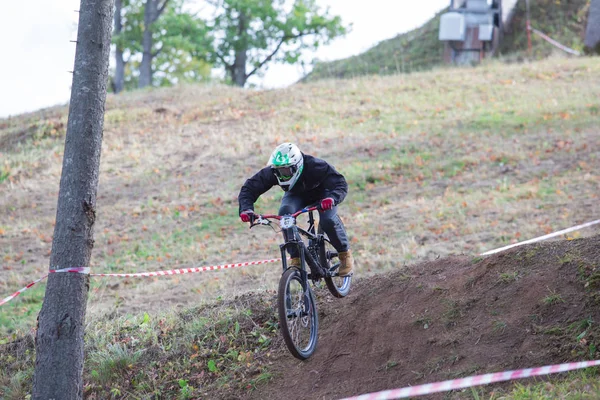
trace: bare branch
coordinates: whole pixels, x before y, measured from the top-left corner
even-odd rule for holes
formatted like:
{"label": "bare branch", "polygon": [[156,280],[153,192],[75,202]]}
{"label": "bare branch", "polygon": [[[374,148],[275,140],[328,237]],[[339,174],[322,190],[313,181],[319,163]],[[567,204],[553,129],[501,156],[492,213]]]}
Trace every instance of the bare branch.
{"label": "bare branch", "polygon": [[268,62],[270,61],[279,50],[282,45],[287,41],[292,39],[296,39],[309,34],[312,34],[312,32],[305,32],[296,35],[286,36],[282,37],[274,50],[261,62],[249,73],[245,77],[248,78],[254,74]]}
{"label": "bare branch", "polygon": [[164,0],[164,3],[159,7],[158,7],[157,11],[156,20],[162,14],[166,7],[169,1],[170,0]]}
{"label": "bare branch", "polygon": [[163,50],[163,46],[162,46],[156,50],[157,51],[151,52],[151,57],[153,58],[159,55]]}
{"label": "bare branch", "polygon": [[215,53],[217,57],[224,65],[226,69],[230,70],[233,66],[228,63],[227,62],[223,56],[219,53]]}

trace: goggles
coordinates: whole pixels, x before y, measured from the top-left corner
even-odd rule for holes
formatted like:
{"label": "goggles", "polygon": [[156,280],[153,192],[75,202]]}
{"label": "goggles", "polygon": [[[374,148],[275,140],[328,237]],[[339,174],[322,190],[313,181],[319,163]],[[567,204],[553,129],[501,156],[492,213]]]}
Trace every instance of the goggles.
{"label": "goggles", "polygon": [[274,173],[277,177],[279,180],[284,181],[290,180],[293,176],[296,170],[296,166],[290,166],[288,167],[283,167],[273,168]]}

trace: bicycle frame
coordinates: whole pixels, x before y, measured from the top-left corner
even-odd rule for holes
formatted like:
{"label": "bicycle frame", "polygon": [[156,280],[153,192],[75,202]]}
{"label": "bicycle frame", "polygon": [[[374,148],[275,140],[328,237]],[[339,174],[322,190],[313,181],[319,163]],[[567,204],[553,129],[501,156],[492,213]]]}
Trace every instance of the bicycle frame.
{"label": "bicycle frame", "polygon": [[[318,207],[309,207],[301,210],[293,214],[281,216],[275,215],[259,215],[259,222],[250,226],[265,224],[261,220],[275,219],[279,220],[284,242],[280,247],[283,269],[284,273],[289,268],[287,263],[286,250],[295,247],[298,251],[301,262],[300,271],[303,280],[308,280],[309,278],[315,282],[327,276],[327,270],[322,266],[316,253],[312,255],[312,250],[315,246],[319,246],[323,240],[323,235],[314,233],[315,229],[315,222],[313,213]],[[307,231],[297,225],[297,217],[304,213],[308,213],[309,225]],[[307,263],[311,273],[309,277],[306,267]],[[303,236],[308,239],[308,247],[302,237]]]}
{"label": "bicycle frame", "polygon": [[[309,280],[315,284],[322,279],[333,296],[338,298],[345,297],[350,290],[351,276],[341,277],[341,282],[334,281],[334,277],[339,276],[334,272],[340,263],[330,268],[331,258],[339,256],[338,252],[331,251],[327,246],[333,247],[320,228],[316,233],[313,212],[318,207],[307,207],[291,215],[256,215],[251,220],[250,228],[257,225],[271,225],[274,219],[278,219],[284,241],[280,246],[283,271],[279,284],[277,299],[279,321],[284,342],[290,351],[296,358],[304,360],[311,356],[315,350],[318,340],[318,314],[316,301]],[[286,252],[297,250],[300,261],[299,267],[288,265]],[[309,226],[306,230],[298,226],[297,217],[303,213],[309,213]],[[297,284],[301,285],[301,291],[290,289]],[[300,335],[300,331],[306,331],[304,335]],[[304,239],[308,238],[308,246]],[[308,265],[310,272],[306,270]]]}

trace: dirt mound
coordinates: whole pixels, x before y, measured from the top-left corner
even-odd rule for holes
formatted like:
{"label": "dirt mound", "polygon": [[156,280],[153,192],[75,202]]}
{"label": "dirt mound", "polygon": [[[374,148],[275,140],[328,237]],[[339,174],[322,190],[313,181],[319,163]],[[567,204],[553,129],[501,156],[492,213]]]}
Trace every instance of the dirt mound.
{"label": "dirt mound", "polygon": [[286,399],[330,399],[484,373],[577,360],[593,359],[600,340],[600,330],[595,324],[600,318],[598,299],[600,284],[600,235],[590,238],[525,246],[487,257],[454,256],[405,268],[397,272],[357,281],[352,292],[346,299],[338,300],[320,291],[318,300],[321,320],[319,346],[313,357],[304,362],[297,361],[282,349],[272,369],[277,372],[272,382],[247,396],[254,399],[279,399],[284,388]]}

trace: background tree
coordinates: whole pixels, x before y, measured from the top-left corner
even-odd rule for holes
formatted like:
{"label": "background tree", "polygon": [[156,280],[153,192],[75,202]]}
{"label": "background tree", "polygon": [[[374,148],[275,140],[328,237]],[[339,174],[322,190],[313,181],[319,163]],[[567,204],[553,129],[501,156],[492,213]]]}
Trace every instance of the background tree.
{"label": "background tree", "polygon": [[154,61],[153,67],[156,77],[153,83],[159,86],[171,85],[180,82],[191,82],[207,79],[210,75],[213,66],[209,62],[209,52],[211,48],[212,42],[206,23],[201,19],[183,10],[183,1],[174,2],[157,24],[156,28],[160,35],[156,41],[161,50]]}
{"label": "background tree", "polygon": [[589,10],[587,26],[585,38],[585,47],[588,52],[595,52],[596,54],[600,54],[600,0],[591,0],[590,8]]}
{"label": "background tree", "polygon": [[[124,89],[125,64],[124,55],[124,44],[119,40],[115,40],[115,75],[112,81],[112,86],[113,92],[118,93]],[[121,35],[123,28],[123,18],[122,14],[123,10],[123,4],[127,5],[127,0],[115,0],[114,25],[113,36],[116,38],[121,39]]]}
{"label": "background tree", "polygon": [[142,38],[142,60],[140,65],[139,86],[141,88],[152,85],[152,78],[153,74],[152,67],[152,59],[162,50],[160,49],[155,50],[153,45],[154,41],[153,35],[156,30],[154,24],[163,12],[170,0],[146,0],[144,8],[144,20]]}
{"label": "background tree", "polygon": [[[113,31],[113,42],[115,46],[115,74],[113,78],[113,88],[116,93],[126,89],[136,88],[138,85],[139,70],[138,70],[142,52],[142,39],[144,28],[144,8],[145,2],[142,0],[116,0],[115,5],[115,23]],[[122,82],[122,86],[119,91],[119,82]],[[120,21],[120,26],[116,23]],[[138,59],[136,63],[136,56]]]}
{"label": "background tree", "polygon": [[[93,234],[106,93],[114,0],[81,0],[74,70],[64,154],[50,264],[51,269],[88,266],[94,242]],[[49,274],[44,302],[38,318],[38,327],[36,335],[36,359],[33,383],[33,399],[81,399],[83,394],[84,325],[89,279],[88,275],[67,273]]]}
{"label": "background tree", "polygon": [[290,5],[289,1],[281,0],[215,0],[209,3],[215,8],[215,19],[207,24],[215,38],[212,58],[213,62],[224,67],[232,83],[243,88],[249,77],[260,71],[267,63],[275,61],[293,64],[299,62],[303,50],[316,48],[347,32],[339,16],[330,16],[328,10],[322,11],[313,0],[296,0]]}
{"label": "background tree", "polygon": [[[113,41],[116,48],[121,48],[126,56],[123,69],[115,68],[114,82],[123,81],[126,89],[151,85],[169,85],[182,81],[195,81],[205,79],[210,76],[211,66],[208,61],[207,50],[211,50],[211,41],[204,21],[183,9],[184,0],[170,0],[166,3],[159,16],[147,29],[146,23],[148,6],[153,7],[147,0],[123,0],[121,32],[117,34],[117,26],[115,17],[115,35]],[[115,50],[117,67],[120,62],[119,55]],[[151,48],[145,48],[150,42]],[[148,41],[149,33],[152,40]],[[122,76],[117,75],[122,71]]]}

